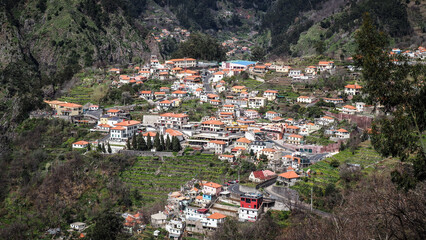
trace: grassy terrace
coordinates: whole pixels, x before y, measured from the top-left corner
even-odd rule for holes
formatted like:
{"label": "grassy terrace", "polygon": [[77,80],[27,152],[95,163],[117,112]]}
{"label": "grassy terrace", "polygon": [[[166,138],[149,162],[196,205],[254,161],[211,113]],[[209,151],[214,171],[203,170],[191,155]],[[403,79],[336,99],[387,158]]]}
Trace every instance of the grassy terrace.
{"label": "grassy terrace", "polygon": [[375,168],[386,170],[386,166],[388,166],[395,163],[395,159],[385,159],[378,154],[372,147],[370,141],[361,143],[360,147],[353,155],[349,148],[333,156],[308,167],[303,170],[307,171],[309,168],[313,173],[310,179],[305,178],[295,184],[292,188],[298,191],[302,199],[308,199],[310,196],[311,187],[314,185],[321,188],[323,190],[330,184],[334,185],[338,188],[342,188],[345,183],[340,177],[340,171],[339,167],[332,167],[332,161],[337,161],[341,167],[344,164],[360,164],[362,174],[368,174]]}
{"label": "grassy terrace", "polygon": [[227,175],[228,165],[216,159],[214,155],[203,155],[187,156],[180,156],[171,158],[165,158],[162,160],[151,157],[139,157],[137,162],[132,167],[121,173],[121,179],[132,187],[130,188],[137,188],[148,202],[166,198],[169,192],[179,190],[182,185],[194,178],[221,183],[226,179],[231,178]]}

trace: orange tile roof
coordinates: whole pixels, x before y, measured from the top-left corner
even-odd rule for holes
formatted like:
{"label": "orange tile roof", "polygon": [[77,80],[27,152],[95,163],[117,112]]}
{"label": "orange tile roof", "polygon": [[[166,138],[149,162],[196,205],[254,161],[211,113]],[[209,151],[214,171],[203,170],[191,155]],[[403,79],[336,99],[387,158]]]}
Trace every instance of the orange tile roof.
{"label": "orange tile roof", "polygon": [[362,86],[355,84],[353,85],[346,85],[345,88],[354,89],[362,89]]}
{"label": "orange tile roof", "polygon": [[125,130],[125,128],[120,126],[116,126],[116,127],[111,128],[111,130]]}
{"label": "orange tile roof", "polygon": [[176,130],[172,129],[169,128],[168,130],[167,128],[165,132],[172,136],[180,136],[184,135],[180,132]]}
{"label": "orange tile roof", "polygon": [[196,199],[202,200],[204,198],[201,196],[196,196]]}
{"label": "orange tile roof", "polygon": [[147,132],[142,134],[144,135],[142,136],[148,136],[149,134],[150,137],[154,137],[158,134],[155,132]]}
{"label": "orange tile roof", "polygon": [[150,91],[141,91],[140,94],[152,94],[152,92]]}
{"label": "orange tile roof", "polygon": [[226,142],[218,140],[212,140],[208,143],[212,143],[222,145],[226,145]]}
{"label": "orange tile roof", "polygon": [[128,120],[126,121],[125,121],[115,124],[117,126],[129,126],[136,125],[142,123],[139,121],[132,120]]}
{"label": "orange tile roof", "polygon": [[275,152],[278,150],[271,148],[265,148],[260,151],[269,152]]}
{"label": "orange tile roof", "polygon": [[239,139],[238,138],[237,142],[250,144],[252,142],[250,140],[244,137],[243,137]]}
{"label": "orange tile roof", "polygon": [[163,92],[155,92],[154,95],[165,95],[167,93]]}
{"label": "orange tile roof", "polygon": [[118,109],[110,109],[106,112],[109,113],[116,113],[121,111]]}
{"label": "orange tile roof", "polygon": [[247,87],[243,86],[233,86],[232,88],[239,89],[243,89]]}
{"label": "orange tile roof", "polygon": [[161,104],[171,104],[171,101],[167,100],[164,100],[159,103]]}
{"label": "orange tile roof", "polygon": [[185,58],[181,59],[171,59],[168,61],[175,62],[190,61],[194,61],[197,59],[189,58]]}
{"label": "orange tile roof", "polygon": [[267,90],[264,92],[269,93],[278,93],[278,91],[276,90]]}
{"label": "orange tile roof", "polygon": [[232,158],[235,156],[233,155],[220,155],[220,157]]}
{"label": "orange tile roof", "polygon": [[221,185],[216,183],[210,182],[207,183],[203,185],[206,186],[214,188],[219,188],[223,186]]}
{"label": "orange tile roof", "polygon": [[211,219],[221,219],[226,218],[226,216],[217,212],[215,213],[214,213],[208,217],[206,218]]}
{"label": "orange tile roof", "polygon": [[90,143],[86,141],[78,141],[72,144],[75,145],[86,145]]}
{"label": "orange tile roof", "polygon": [[184,91],[179,90],[172,92],[172,94],[185,94],[188,92]]}
{"label": "orange tile roof", "polygon": [[289,179],[299,178],[299,174],[298,176],[297,173],[293,171],[290,171],[286,172],[278,175],[284,178]]}
{"label": "orange tile roof", "polygon": [[340,129],[339,129],[336,131],[343,133],[347,133],[348,131],[342,128]]}
{"label": "orange tile roof", "polygon": [[347,105],[343,106],[343,108],[352,109],[352,110],[356,110],[356,107],[350,105]]}
{"label": "orange tile roof", "polygon": [[220,112],[220,115],[233,115],[233,113],[229,112]]}
{"label": "orange tile roof", "polygon": [[77,108],[82,107],[82,105],[71,103],[61,103],[63,104],[58,104],[61,106],[71,108]]}
{"label": "orange tile roof", "polygon": [[224,125],[226,124],[222,122],[217,120],[210,120],[202,122],[202,124],[217,125]]}
{"label": "orange tile roof", "polygon": [[288,137],[297,138],[303,138],[303,136],[295,134],[292,134]]}
{"label": "orange tile roof", "polygon": [[170,113],[166,113],[159,115],[162,117],[168,117],[181,118],[188,117],[188,115],[187,114],[183,114],[179,113],[180,114]]}

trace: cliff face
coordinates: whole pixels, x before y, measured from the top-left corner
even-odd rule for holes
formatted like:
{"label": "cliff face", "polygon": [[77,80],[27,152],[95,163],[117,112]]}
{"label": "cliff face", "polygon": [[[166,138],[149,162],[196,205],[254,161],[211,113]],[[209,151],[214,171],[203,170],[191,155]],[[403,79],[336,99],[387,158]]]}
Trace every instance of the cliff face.
{"label": "cliff face", "polygon": [[0,159],[6,149],[14,128],[19,122],[26,118],[30,111],[41,106],[41,102],[47,93],[51,97],[61,86],[72,78],[73,74],[86,67],[102,67],[112,64],[125,64],[150,58],[151,52],[158,54],[159,50],[156,42],[148,32],[147,28],[141,20],[143,8],[139,7],[137,13],[133,4],[145,1],[136,0],[119,0],[115,1],[103,0],[57,0],[53,1],[45,0],[5,0],[0,3],[0,132]]}

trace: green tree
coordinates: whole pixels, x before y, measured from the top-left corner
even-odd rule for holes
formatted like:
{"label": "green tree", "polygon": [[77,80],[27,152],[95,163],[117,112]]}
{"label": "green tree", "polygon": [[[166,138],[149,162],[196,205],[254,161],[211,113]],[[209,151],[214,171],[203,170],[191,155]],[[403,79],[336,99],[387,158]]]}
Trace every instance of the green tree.
{"label": "green tree", "polygon": [[267,156],[263,153],[262,153],[259,158],[260,158],[261,161],[266,162],[268,160]]}
{"label": "green tree", "polygon": [[172,150],[172,145],[169,135],[167,135],[166,140],[165,147],[166,145],[166,150],[168,151]]}
{"label": "green tree", "polygon": [[161,133],[160,138],[160,143],[162,151],[164,151],[166,148],[164,138],[164,137]]}
{"label": "green tree", "polygon": [[102,148],[100,143],[98,143],[97,147],[97,151],[100,152],[102,151]]}
{"label": "green tree", "polygon": [[88,235],[88,239],[99,240],[115,240],[121,233],[123,229],[123,223],[121,216],[116,215],[115,213],[109,212],[105,212],[101,214],[96,218],[95,219],[95,224],[93,228],[89,231]]}
{"label": "green tree", "polygon": [[130,139],[127,139],[126,144],[127,149],[130,150],[131,150],[131,148]]}
{"label": "green tree", "polygon": [[136,134],[135,133],[132,137],[132,148],[133,150],[137,150],[138,148],[138,146],[136,138]]}
{"label": "green tree", "polygon": [[106,153],[106,150],[105,145],[106,144],[102,143],[102,152],[105,153]]}
{"label": "green tree", "polygon": [[161,151],[162,150],[161,147],[160,135],[161,134],[157,133],[154,139],[154,147],[157,151]]}
{"label": "green tree", "polygon": [[141,151],[146,151],[148,148],[145,140],[142,134],[139,134],[138,141],[138,149]]}
{"label": "green tree", "polygon": [[91,143],[89,143],[87,147],[87,151],[91,151]]}
{"label": "green tree", "polygon": [[226,53],[223,47],[212,37],[208,35],[198,32],[194,32],[196,33],[192,33],[188,40],[179,44],[178,50],[171,55],[176,58],[181,58],[188,57],[205,60],[216,61],[222,61],[226,59]]}
{"label": "green tree", "polygon": [[177,137],[173,136],[172,139],[172,146],[173,152],[179,152],[181,149],[182,151],[182,149],[179,139]]}
{"label": "green tree", "polygon": [[148,132],[147,139],[147,150],[151,150],[153,146],[152,143],[151,137]]}
{"label": "green tree", "polygon": [[265,59],[266,53],[265,49],[259,46],[254,46],[251,51],[251,55],[250,59],[253,61],[263,61]]}
{"label": "green tree", "polygon": [[112,149],[109,142],[108,142],[107,146],[107,150],[110,155],[112,153]]}
{"label": "green tree", "polygon": [[391,156],[398,157],[402,161],[412,162],[406,168],[394,170],[391,174],[392,180],[405,189],[413,188],[418,181],[424,181],[426,177],[426,154],[425,143],[421,140],[426,127],[426,86],[425,81],[426,69],[425,65],[410,65],[403,56],[388,56],[388,38],[383,32],[379,32],[373,24],[369,14],[365,14],[362,25],[355,35],[356,42],[358,46],[354,58],[357,66],[362,67],[362,76],[365,82],[363,91],[367,93],[371,102],[384,107],[384,111],[393,116],[374,120],[371,138],[374,148],[384,156]]}

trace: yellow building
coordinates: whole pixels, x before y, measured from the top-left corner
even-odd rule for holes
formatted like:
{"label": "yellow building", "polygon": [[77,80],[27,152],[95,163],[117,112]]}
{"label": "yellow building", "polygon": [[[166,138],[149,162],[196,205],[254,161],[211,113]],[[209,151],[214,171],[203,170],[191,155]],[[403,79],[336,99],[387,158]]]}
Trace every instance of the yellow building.
{"label": "yellow building", "polygon": [[71,103],[64,102],[53,100],[55,101],[45,101],[47,104],[55,110],[55,115],[60,116],[74,116],[82,114],[82,105]]}
{"label": "yellow building", "polygon": [[247,90],[247,87],[243,86],[233,86],[232,89],[232,91],[236,93],[247,92],[248,88]]}

